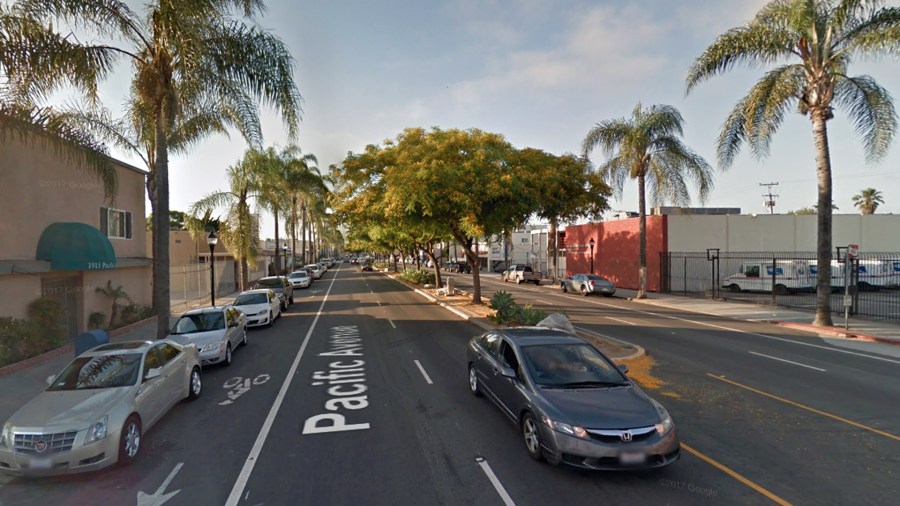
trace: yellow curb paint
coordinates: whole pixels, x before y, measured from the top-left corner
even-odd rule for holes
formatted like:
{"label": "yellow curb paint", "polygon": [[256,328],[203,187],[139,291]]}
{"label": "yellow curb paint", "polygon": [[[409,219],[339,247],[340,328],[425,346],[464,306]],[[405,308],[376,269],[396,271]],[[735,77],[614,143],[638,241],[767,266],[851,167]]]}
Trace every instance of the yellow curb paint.
{"label": "yellow curb paint", "polygon": [[791,506],[791,503],[781,498],[763,487],[748,479],[724,465],[681,442],[681,447],[693,455],[701,459],[757,492],[766,497],[775,503],[784,506]]}
{"label": "yellow curb paint", "polygon": [[796,407],[845,423],[888,438],[896,441],[900,441],[900,437],[890,433],[835,415],[786,399],[777,396],[739,383],[725,378],[724,376],[718,376],[707,372],[708,376],[718,380],[747,390]]}

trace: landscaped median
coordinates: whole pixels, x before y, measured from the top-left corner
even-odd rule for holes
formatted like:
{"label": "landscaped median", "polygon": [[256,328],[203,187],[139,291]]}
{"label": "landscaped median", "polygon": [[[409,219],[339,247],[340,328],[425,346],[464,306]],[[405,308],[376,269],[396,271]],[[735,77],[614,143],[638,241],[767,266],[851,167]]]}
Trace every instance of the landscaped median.
{"label": "landscaped median", "polygon": [[[415,285],[400,278],[397,274],[383,271],[388,277],[407,286],[428,300],[445,308],[462,318],[486,330],[492,330],[502,327],[492,319],[496,316],[496,311],[487,304],[473,304],[469,293],[456,289],[454,294],[446,294],[446,288],[438,289]],[[609,357],[618,363],[627,363],[631,369],[631,363],[636,360],[647,355],[646,351],[642,347],[610,338],[589,330],[575,327],[576,334],[580,337],[591,343]],[[643,383],[640,379],[636,378],[639,382]]]}

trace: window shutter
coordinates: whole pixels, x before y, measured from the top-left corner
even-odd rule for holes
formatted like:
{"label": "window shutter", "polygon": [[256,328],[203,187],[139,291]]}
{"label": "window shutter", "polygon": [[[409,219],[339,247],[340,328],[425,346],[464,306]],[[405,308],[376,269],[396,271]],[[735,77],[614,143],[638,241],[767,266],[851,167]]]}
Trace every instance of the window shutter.
{"label": "window shutter", "polygon": [[108,208],[102,207],[100,209],[100,229],[103,234],[109,236],[108,225]]}

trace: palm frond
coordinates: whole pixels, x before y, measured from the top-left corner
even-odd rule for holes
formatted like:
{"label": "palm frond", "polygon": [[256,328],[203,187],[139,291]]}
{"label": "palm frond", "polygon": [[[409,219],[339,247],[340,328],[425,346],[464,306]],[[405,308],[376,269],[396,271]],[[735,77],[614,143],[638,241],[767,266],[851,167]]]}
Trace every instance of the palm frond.
{"label": "palm frond", "polygon": [[142,19],[121,0],[19,0],[16,5],[21,11],[34,18],[48,21],[61,20],[76,28],[82,28],[95,31],[103,36],[124,37],[134,43],[141,44],[146,48],[151,45],[145,36],[145,29]]}
{"label": "palm frond", "polygon": [[846,109],[857,133],[862,137],[866,159],[871,162],[881,159],[887,152],[897,128],[897,116],[890,93],[869,76],[858,76],[853,78],[841,75],[836,77],[834,100],[835,104]]}
{"label": "palm frond", "polygon": [[582,154],[585,158],[589,158],[589,154],[595,147],[600,148],[604,155],[608,157],[612,155],[619,144],[623,141],[633,128],[629,121],[624,118],[608,120],[600,122],[588,132],[582,144]]}

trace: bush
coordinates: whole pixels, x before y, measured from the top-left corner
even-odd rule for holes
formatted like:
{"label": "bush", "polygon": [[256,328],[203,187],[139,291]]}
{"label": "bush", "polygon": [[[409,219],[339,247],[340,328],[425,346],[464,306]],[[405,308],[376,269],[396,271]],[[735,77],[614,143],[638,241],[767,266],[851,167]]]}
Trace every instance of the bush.
{"label": "bush", "polygon": [[512,323],[516,320],[518,312],[518,307],[511,293],[504,291],[499,291],[494,294],[490,301],[490,307],[495,310],[494,321],[502,325],[508,325]]}
{"label": "bush", "polygon": [[0,318],[0,366],[11,364],[62,346],[68,338],[74,336],[66,336],[61,322],[64,317],[64,309],[58,301],[47,298],[40,298],[31,302],[27,307],[28,320],[5,317]]}
{"label": "bush", "polygon": [[522,325],[531,326],[535,325],[547,317],[547,313],[543,310],[535,309],[530,305],[523,306],[518,306],[519,311],[518,318],[519,321]]}
{"label": "bush", "polygon": [[405,281],[418,285],[435,284],[435,277],[433,272],[426,271],[422,270],[410,269],[401,273],[399,277]]}
{"label": "bush", "polygon": [[89,316],[87,325],[89,330],[92,330],[102,328],[106,321],[106,317],[104,313],[100,312],[92,312]]}
{"label": "bush", "polygon": [[113,328],[119,328],[145,319],[154,315],[151,307],[132,303],[122,307],[121,312]]}

